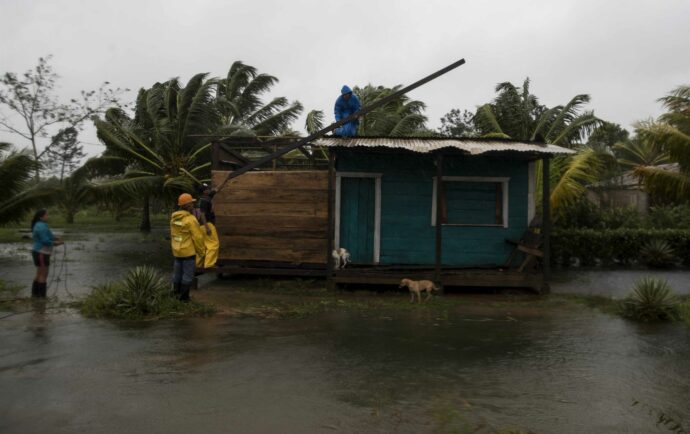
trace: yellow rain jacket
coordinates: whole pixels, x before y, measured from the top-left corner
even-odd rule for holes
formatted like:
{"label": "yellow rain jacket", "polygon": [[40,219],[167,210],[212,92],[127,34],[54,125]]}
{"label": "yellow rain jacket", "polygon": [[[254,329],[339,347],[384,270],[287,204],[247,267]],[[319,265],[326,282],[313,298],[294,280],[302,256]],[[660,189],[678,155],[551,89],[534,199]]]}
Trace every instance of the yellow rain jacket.
{"label": "yellow rain jacket", "polygon": [[183,210],[179,210],[172,214],[170,223],[171,233],[171,242],[172,252],[174,257],[183,258],[193,256],[203,257],[205,254],[204,235],[200,226],[195,216],[187,211]]}

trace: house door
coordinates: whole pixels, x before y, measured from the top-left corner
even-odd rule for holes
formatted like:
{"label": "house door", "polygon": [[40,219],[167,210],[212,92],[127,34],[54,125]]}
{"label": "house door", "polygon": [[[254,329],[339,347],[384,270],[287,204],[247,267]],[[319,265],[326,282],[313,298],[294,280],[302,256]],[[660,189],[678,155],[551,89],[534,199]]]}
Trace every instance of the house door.
{"label": "house door", "polygon": [[375,255],[376,209],[376,179],[372,177],[341,177],[340,182],[339,246],[349,250],[352,263],[370,264],[378,261]]}

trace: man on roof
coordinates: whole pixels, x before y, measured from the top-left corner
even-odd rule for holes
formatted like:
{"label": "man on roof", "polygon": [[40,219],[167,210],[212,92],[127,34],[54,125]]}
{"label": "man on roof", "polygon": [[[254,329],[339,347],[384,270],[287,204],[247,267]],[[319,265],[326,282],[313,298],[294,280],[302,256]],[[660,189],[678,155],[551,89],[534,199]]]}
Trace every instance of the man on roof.
{"label": "man on roof", "polygon": [[[334,111],[336,121],[346,118],[351,115],[360,110],[361,106],[359,99],[353,92],[349,86],[346,85],[341,88],[341,94],[335,102]],[[359,120],[356,119],[345,124],[335,130],[335,135],[346,136],[356,136],[359,123]]]}

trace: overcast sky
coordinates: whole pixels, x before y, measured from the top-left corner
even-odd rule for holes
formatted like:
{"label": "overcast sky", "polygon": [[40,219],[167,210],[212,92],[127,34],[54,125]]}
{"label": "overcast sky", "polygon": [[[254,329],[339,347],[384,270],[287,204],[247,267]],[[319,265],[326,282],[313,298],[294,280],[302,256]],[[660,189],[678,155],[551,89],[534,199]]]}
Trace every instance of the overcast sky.
{"label": "overcast sky", "polygon": [[[470,109],[493,98],[495,85],[506,80],[519,85],[529,75],[533,92],[548,106],[565,103],[577,93],[590,93],[595,115],[628,128],[634,121],[660,114],[659,98],[678,85],[690,83],[690,0],[624,1],[602,0],[552,1],[452,1],[382,1],[270,0],[118,1],[0,0],[0,72],[21,72],[34,66],[38,57],[52,54],[54,68],[61,75],[59,92],[66,100],[107,80],[117,86],[135,89],[174,77],[186,80],[199,71],[223,77],[234,60],[241,60],[281,79],[271,94],[301,101],[307,110],[320,109],[332,117],[332,107],[342,85],[393,85],[410,83],[464,56],[467,64],[409,94],[427,103],[430,127],[440,126],[439,118],[453,108]],[[83,140],[95,142],[94,133],[87,133]],[[91,155],[101,148],[91,145],[86,148]],[[18,145],[25,145],[20,139],[12,139]]]}

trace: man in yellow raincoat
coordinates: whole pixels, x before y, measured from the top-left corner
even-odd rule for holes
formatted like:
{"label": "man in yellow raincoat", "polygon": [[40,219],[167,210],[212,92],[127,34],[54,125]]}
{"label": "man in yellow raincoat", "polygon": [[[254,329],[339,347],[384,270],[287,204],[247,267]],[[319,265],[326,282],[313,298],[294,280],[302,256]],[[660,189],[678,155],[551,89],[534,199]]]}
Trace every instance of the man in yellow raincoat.
{"label": "man in yellow raincoat", "polygon": [[194,199],[190,194],[184,193],[179,196],[178,201],[179,210],[172,214],[170,223],[171,233],[171,245],[174,258],[173,283],[174,292],[180,300],[186,301],[190,300],[189,293],[194,280],[195,260],[197,256],[201,257],[205,256],[204,235],[194,213]]}

